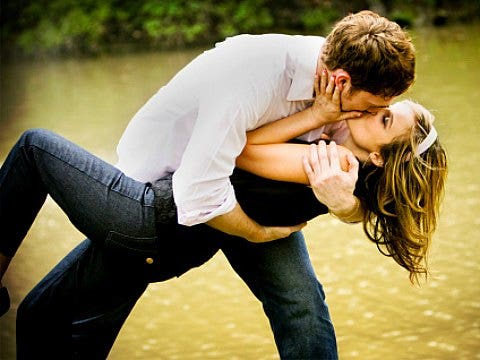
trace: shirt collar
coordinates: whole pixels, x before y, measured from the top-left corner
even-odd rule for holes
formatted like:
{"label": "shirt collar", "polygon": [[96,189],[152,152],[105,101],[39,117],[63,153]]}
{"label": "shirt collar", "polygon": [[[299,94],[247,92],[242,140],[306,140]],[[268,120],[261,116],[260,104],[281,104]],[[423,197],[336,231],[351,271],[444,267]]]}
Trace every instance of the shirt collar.
{"label": "shirt collar", "polygon": [[287,101],[296,101],[311,100],[313,95],[314,85],[314,78],[316,71],[318,56],[325,39],[323,37],[315,36],[304,36],[305,39],[298,48],[293,49],[294,53],[289,54],[292,56],[294,65],[292,81],[287,97]]}

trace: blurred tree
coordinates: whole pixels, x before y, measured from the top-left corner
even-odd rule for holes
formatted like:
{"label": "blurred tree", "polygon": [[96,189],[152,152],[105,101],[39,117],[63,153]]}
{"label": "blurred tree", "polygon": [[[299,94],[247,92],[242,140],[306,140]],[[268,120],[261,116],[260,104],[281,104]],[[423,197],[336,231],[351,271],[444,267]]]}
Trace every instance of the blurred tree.
{"label": "blurred tree", "polygon": [[96,53],[124,43],[159,48],[167,48],[209,44],[235,34],[273,32],[325,34],[333,22],[349,13],[365,9],[372,9],[406,26],[421,24],[443,24],[448,22],[478,20],[480,13],[480,0],[352,0],[347,2],[339,0],[127,0],[2,0],[0,13],[2,54],[11,49],[17,49],[26,54],[71,54]]}

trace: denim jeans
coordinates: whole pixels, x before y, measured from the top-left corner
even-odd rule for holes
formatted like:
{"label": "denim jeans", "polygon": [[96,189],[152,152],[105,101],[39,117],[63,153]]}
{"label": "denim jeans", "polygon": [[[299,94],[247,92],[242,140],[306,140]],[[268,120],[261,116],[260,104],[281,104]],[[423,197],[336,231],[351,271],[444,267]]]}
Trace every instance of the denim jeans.
{"label": "denim jeans", "polygon": [[17,319],[17,354],[19,359],[46,357],[50,359],[105,359],[109,352],[125,320],[150,281],[167,280],[205,262],[219,249],[223,251],[233,268],[262,303],[272,328],[281,359],[337,359],[335,336],[323,290],[314,273],[302,234],[298,232],[285,239],[263,244],[255,244],[214,231],[207,226],[163,228],[156,223],[153,192],[150,186],[130,179],[118,170],[64,139],[45,130],[32,130],[25,133],[12,150],[0,171],[0,227],[5,235],[0,242],[0,251],[8,255],[13,255],[49,193],[77,228],[90,238],[81,243],[68,255],[32,290],[19,307]]}
{"label": "denim jeans", "polygon": [[0,251],[7,256],[13,256],[32,224],[48,194],[60,206],[75,227],[91,239],[107,239],[121,237],[130,240],[135,247],[147,251],[157,246],[157,235],[155,225],[154,192],[151,188],[124,175],[121,171],[106,163],[65,139],[49,131],[37,129],[25,132],[12,149],[0,170],[0,228],[3,234],[0,244]]}

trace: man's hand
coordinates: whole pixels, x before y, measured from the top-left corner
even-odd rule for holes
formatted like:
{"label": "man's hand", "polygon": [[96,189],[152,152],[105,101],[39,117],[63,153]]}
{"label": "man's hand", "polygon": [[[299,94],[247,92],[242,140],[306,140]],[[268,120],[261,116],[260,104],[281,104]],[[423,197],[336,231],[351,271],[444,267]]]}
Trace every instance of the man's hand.
{"label": "man's hand", "polygon": [[299,231],[308,224],[306,222],[295,226],[276,227],[272,226],[263,226],[263,233],[258,238],[254,239],[250,239],[249,241],[257,243],[268,242],[288,237],[290,235],[294,232]]}
{"label": "man's hand", "polygon": [[228,213],[218,216],[208,221],[206,224],[216,229],[225,233],[243,238],[251,242],[259,243],[272,241],[287,237],[293,232],[301,230],[306,224],[305,223],[294,226],[276,227],[268,227],[258,224],[245,213],[238,203],[237,203],[233,210]]}
{"label": "man's hand", "polygon": [[320,80],[316,74],[314,84],[316,98],[313,104],[310,108],[313,117],[318,120],[318,123],[322,125],[329,123],[351,119],[359,118],[363,113],[356,111],[342,112],[341,107],[341,92],[340,88],[335,86],[335,76],[329,76],[325,68],[321,73]]}
{"label": "man's hand", "polygon": [[337,146],[333,140],[328,147],[324,141],[320,141],[318,145],[311,144],[308,155],[304,157],[303,162],[304,169],[316,198],[328,207],[331,212],[342,220],[348,222],[356,222],[362,220],[362,213],[359,205],[359,201],[353,194],[358,176],[359,163],[350,151],[345,150],[343,161],[343,170]]}

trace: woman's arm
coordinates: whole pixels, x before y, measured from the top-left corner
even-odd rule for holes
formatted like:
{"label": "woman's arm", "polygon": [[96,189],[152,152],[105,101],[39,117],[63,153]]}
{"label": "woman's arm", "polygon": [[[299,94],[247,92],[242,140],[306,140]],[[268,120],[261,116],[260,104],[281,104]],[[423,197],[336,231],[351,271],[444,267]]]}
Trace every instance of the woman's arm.
{"label": "woman's arm", "polygon": [[360,222],[364,216],[359,200],[353,193],[358,175],[358,162],[348,149],[332,144],[327,147],[323,141],[318,145],[290,144],[247,145],[237,159],[237,167],[257,175],[274,180],[292,182],[310,185],[317,199],[328,207],[331,213],[343,221],[349,223]]}
{"label": "woman's arm", "polygon": [[299,183],[309,185],[307,176],[304,171],[302,165],[302,159],[307,153],[308,145],[284,143],[282,144],[254,145],[247,145],[236,161],[237,167],[252,173],[256,175],[275,180]]}
{"label": "woman's arm", "polygon": [[279,120],[269,123],[247,133],[247,145],[260,145],[285,143],[290,140],[306,133],[314,129],[324,126],[327,123],[320,117],[315,117],[312,107],[309,107],[304,110]]}
{"label": "woman's arm", "polygon": [[324,71],[320,79],[320,84],[317,75],[314,80],[316,97],[314,103],[306,109],[284,118],[270,123],[247,133],[247,144],[255,145],[284,143],[310,131],[324,126],[330,123],[360,117],[361,113],[356,111],[346,112],[341,112],[340,96],[340,92],[339,88],[335,87],[334,76],[327,81],[328,74]]}
{"label": "woman's arm", "polygon": [[[303,167],[303,159],[309,156],[310,146],[305,144],[281,143],[283,144],[251,145],[247,144],[242,152],[236,161],[236,165],[240,168],[256,175],[275,180],[299,183],[309,185],[310,183]],[[349,150],[341,146],[337,146],[339,156],[340,166],[343,171],[348,171],[350,167],[348,156]]]}
{"label": "woman's arm", "polygon": [[[324,169],[329,171],[319,171],[319,168],[310,168],[307,176],[304,159],[309,159],[311,164],[313,158],[308,146],[299,144],[286,144],[285,142],[313,129],[331,122],[336,119],[341,120],[358,117],[362,114],[358,112],[341,113],[340,106],[340,91],[334,85],[334,78],[330,78],[327,85],[326,73],[322,72],[320,84],[315,79],[315,89],[317,96],[312,107],[283,119],[273,122],[255,130],[247,133],[247,143],[243,151],[237,159],[237,167],[263,177],[281,181],[293,182],[311,185],[317,199],[328,207],[334,215],[347,222],[361,221],[362,213],[359,201],[353,194],[358,170],[358,163],[351,153],[347,149],[335,146],[335,160],[333,165],[329,160],[330,152],[322,145],[316,153],[318,163],[318,154],[322,153]],[[337,188],[343,191],[336,192]]]}

